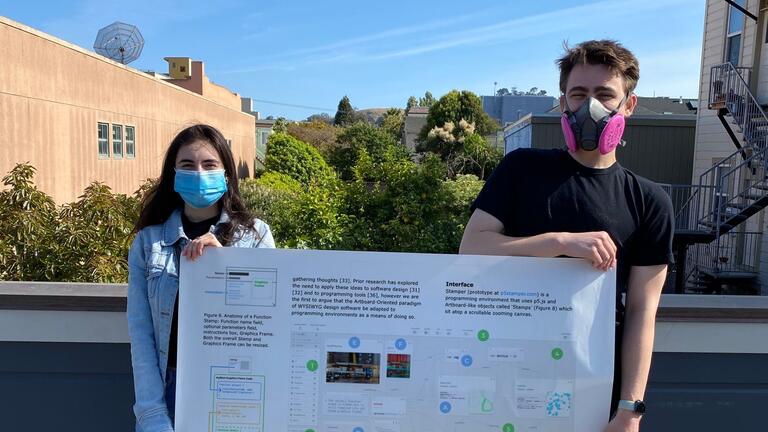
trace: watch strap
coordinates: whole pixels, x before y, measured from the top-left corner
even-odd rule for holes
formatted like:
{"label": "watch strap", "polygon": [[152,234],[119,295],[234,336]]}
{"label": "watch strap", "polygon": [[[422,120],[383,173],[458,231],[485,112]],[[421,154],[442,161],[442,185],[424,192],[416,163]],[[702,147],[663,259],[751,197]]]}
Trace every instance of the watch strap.
{"label": "watch strap", "polygon": [[643,401],[619,400],[618,404],[618,408],[630,411],[639,414],[645,414],[645,405]]}

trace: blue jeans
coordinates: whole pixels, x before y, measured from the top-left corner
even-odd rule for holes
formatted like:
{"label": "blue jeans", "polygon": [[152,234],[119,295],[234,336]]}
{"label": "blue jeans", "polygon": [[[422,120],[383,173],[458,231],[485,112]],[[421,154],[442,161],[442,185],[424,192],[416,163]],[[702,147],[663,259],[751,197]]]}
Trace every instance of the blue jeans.
{"label": "blue jeans", "polygon": [[[176,368],[168,368],[166,376],[165,393],[165,400],[168,412],[170,418],[172,423],[175,427],[175,401],[176,379]],[[135,427],[135,432],[144,432],[137,423]]]}

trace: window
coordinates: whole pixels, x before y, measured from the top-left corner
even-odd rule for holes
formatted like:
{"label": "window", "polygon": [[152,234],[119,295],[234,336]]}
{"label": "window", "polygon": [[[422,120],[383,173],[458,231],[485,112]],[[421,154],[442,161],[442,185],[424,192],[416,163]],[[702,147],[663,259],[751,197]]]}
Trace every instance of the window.
{"label": "window", "polygon": [[101,159],[105,159],[109,158],[109,138],[108,131],[109,127],[107,123],[98,123],[98,157]]}
{"label": "window", "polygon": [[267,143],[272,131],[268,128],[257,128],[256,151],[257,157],[263,159],[265,158],[266,152]]}
{"label": "window", "polygon": [[[727,29],[725,57],[725,61],[729,62],[735,66],[739,65],[741,42],[741,38],[743,30],[745,17],[744,14],[733,6],[729,6],[728,23]],[[736,0],[736,3],[743,7],[746,0]]]}
{"label": "window", "polygon": [[264,130],[259,132],[260,136],[259,143],[262,146],[266,146],[270,134],[270,130]]}
{"label": "window", "polygon": [[125,146],[126,158],[132,159],[135,158],[135,127],[131,126],[125,126]]}
{"label": "window", "polygon": [[122,125],[112,124],[112,139],[113,159],[122,159],[123,155],[123,134]]}

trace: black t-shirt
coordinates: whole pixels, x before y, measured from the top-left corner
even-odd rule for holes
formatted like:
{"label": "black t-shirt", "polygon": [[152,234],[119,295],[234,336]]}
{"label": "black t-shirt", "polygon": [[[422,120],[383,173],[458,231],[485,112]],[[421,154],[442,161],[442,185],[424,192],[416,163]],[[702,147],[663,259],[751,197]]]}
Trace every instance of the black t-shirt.
{"label": "black t-shirt", "polygon": [[[211,226],[215,225],[221,216],[218,216],[198,222],[192,222],[182,213],[182,224],[185,235],[192,240],[197,238],[209,232]],[[169,341],[168,360],[167,367],[175,368],[177,364],[177,349],[178,327],[178,296],[177,294],[175,302],[171,328]],[[180,260],[180,248],[177,253]]]}
{"label": "black t-shirt", "polygon": [[[672,247],[674,219],[671,201],[666,193],[655,183],[637,175],[615,163],[609,168],[599,169],[583,166],[563,150],[518,149],[507,154],[488,180],[472,206],[473,210],[480,209],[496,217],[504,226],[504,234],[511,237],[527,237],[550,232],[581,232],[604,231],[609,234],[618,248],[617,293],[625,292],[631,266],[642,266],[671,264],[673,260]],[[617,311],[624,309],[617,294]]]}

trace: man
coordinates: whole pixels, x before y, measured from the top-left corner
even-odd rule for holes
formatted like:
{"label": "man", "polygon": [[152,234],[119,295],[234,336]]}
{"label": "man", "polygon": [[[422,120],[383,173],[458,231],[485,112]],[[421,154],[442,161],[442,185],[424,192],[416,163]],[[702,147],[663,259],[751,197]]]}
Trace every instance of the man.
{"label": "man", "polygon": [[[464,233],[459,253],[548,257],[567,256],[589,260],[595,268],[606,270],[617,266],[617,326],[615,374],[611,411],[612,417],[605,431],[638,431],[644,408],[643,398],[651,361],[656,312],[668,265],[672,261],[673,213],[670,199],[659,186],[622,168],[616,160],[616,147],[621,141],[625,117],[630,117],[638,102],[634,92],[639,76],[638,61],[631,52],[615,41],[602,40],[584,42],[570,49],[559,59],[562,123],[568,150],[546,150],[520,149],[509,153],[496,169],[473,204],[473,212]],[[620,292],[626,292],[626,305],[621,304]]]}

